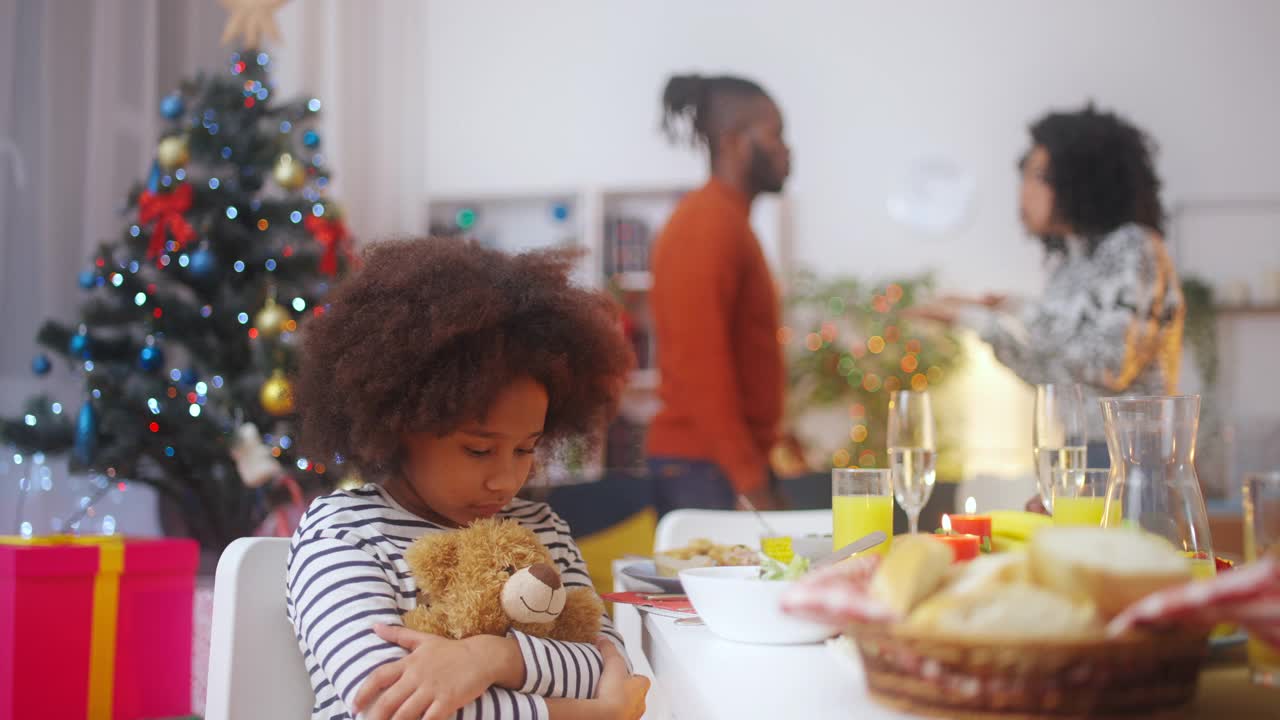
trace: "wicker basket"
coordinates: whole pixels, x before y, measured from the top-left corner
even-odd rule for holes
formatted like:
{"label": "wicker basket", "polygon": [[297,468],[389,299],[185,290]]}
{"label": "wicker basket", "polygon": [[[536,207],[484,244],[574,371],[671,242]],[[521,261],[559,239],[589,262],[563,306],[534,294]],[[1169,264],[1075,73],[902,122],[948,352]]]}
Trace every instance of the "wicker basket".
{"label": "wicker basket", "polygon": [[1182,717],[1184,706],[1193,698],[1201,665],[1207,653],[1207,634],[1187,632],[1145,635],[1105,641],[1057,642],[1001,640],[983,643],[915,636],[885,624],[854,624],[848,630],[861,655],[870,694],[881,703],[914,713],[955,720],[1042,718],[1088,718],[1161,719]]}

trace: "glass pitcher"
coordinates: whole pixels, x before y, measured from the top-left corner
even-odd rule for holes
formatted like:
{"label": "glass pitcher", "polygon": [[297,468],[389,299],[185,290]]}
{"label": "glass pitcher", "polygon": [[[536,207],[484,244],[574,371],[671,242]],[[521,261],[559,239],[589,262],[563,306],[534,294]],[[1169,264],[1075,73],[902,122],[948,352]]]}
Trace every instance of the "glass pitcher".
{"label": "glass pitcher", "polygon": [[1106,437],[1111,461],[1111,469],[1103,525],[1136,527],[1164,537],[1192,560],[1193,575],[1206,578],[1216,573],[1207,513],[1194,463],[1200,396],[1174,396],[1169,397],[1118,397],[1101,399]]}

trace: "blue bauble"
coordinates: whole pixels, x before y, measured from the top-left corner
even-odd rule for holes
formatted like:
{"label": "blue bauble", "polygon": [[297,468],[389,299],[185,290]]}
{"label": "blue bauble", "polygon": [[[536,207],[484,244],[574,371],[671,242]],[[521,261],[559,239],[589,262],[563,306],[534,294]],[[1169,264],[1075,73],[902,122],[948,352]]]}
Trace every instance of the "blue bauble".
{"label": "blue bauble", "polygon": [[180,379],[181,383],[188,386],[193,385],[199,381],[199,375],[195,368],[187,368],[181,372]]}
{"label": "blue bauble", "polygon": [[160,367],[164,361],[164,354],[160,347],[156,346],[147,346],[142,348],[139,354],[139,365],[143,370],[152,371]]}
{"label": "blue bauble", "polygon": [[48,356],[44,353],[40,353],[33,358],[31,366],[33,373],[39,376],[46,375],[51,369],[52,365]]}
{"label": "blue bauble", "polygon": [[178,119],[183,113],[185,109],[185,105],[182,96],[176,92],[165,96],[161,101],[160,106],[160,112],[163,117],[170,120]]}
{"label": "blue bauble", "polygon": [[188,269],[192,276],[203,279],[210,277],[216,269],[216,258],[210,250],[206,248],[200,248],[190,255]]}
{"label": "blue bauble", "polygon": [[320,136],[315,130],[307,130],[303,136],[303,143],[306,148],[315,148],[319,146],[320,142]]}
{"label": "blue bauble", "polygon": [[78,274],[78,283],[81,288],[87,290],[94,288],[97,281],[97,273],[91,270],[84,270]]}
{"label": "blue bauble", "polygon": [[83,466],[91,466],[96,449],[97,433],[97,417],[91,402],[87,401],[81,408],[77,418],[74,440],[74,447],[73,451],[76,461]]}
{"label": "blue bauble", "polygon": [[562,222],[568,219],[570,212],[569,207],[564,203],[555,203],[552,208],[552,214],[554,219],[559,222]]}
{"label": "blue bauble", "polygon": [[76,334],[71,337],[68,346],[68,351],[71,356],[76,357],[85,357],[89,351],[90,342],[88,336],[84,334]]}

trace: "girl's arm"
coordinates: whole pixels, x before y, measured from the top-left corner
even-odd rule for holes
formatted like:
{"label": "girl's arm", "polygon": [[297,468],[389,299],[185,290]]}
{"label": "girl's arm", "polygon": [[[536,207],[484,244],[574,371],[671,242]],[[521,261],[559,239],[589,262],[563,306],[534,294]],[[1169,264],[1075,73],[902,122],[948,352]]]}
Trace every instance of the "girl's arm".
{"label": "girl's arm", "polygon": [[[307,659],[319,709],[341,716],[331,707],[336,703],[353,716],[362,709],[369,712],[363,717],[392,718],[397,711],[422,706],[414,717],[420,717],[433,703],[449,709],[449,718],[462,707],[462,717],[477,720],[501,717],[510,720],[547,719],[547,707],[541,698],[494,686],[503,674],[499,656],[474,652],[474,644],[431,636],[412,652],[375,631],[377,625],[400,626],[401,612],[394,568],[379,556],[356,545],[353,536],[336,537],[321,531],[295,539],[287,571],[288,613]],[[511,651],[505,658],[518,664],[518,650],[514,640],[507,638]]]}

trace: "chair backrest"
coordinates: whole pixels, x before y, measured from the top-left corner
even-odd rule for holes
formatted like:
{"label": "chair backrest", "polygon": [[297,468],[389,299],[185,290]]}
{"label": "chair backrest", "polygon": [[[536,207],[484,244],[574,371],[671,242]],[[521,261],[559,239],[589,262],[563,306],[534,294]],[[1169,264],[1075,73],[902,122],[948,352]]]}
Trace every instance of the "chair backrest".
{"label": "chair backrest", "polygon": [[[762,536],[766,534],[759,521],[752,512],[683,509],[669,512],[658,523],[655,539],[655,550],[659,551],[682,547],[693,539],[703,537],[722,544],[745,544],[757,548]],[[830,510],[802,510],[761,512],[770,528],[783,535],[794,536],[832,533],[832,514]]]}
{"label": "chair backrest", "polygon": [[230,544],[221,556],[216,570],[205,719],[210,720],[267,720],[310,717],[314,696],[292,626],[286,615],[285,583],[286,561],[291,541],[286,538],[241,538]]}

